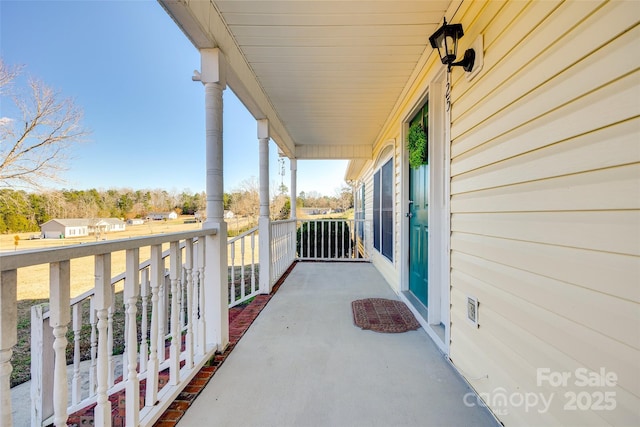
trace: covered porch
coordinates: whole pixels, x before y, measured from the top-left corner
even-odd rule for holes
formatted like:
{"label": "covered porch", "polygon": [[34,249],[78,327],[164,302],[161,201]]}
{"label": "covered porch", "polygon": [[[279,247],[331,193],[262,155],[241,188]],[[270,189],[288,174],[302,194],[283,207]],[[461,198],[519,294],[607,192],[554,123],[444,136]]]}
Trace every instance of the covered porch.
{"label": "covered porch", "polygon": [[459,425],[492,426],[498,425],[487,409],[478,405],[476,395],[449,363],[423,329],[396,334],[387,334],[364,330],[354,325],[351,307],[351,301],[372,297],[398,299],[379,272],[369,263],[319,262],[298,262],[271,299],[192,405],[188,408],[179,422],[179,426],[221,425],[228,426],[294,426],[365,425],[376,426]]}

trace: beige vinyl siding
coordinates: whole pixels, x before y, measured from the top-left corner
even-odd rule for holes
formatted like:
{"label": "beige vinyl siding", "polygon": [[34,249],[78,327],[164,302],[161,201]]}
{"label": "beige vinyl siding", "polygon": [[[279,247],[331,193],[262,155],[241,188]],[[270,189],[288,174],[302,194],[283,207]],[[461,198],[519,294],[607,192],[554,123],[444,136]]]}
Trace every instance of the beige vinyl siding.
{"label": "beige vinyl siding", "polygon": [[[470,45],[480,32],[484,38],[484,68],[471,82],[457,68],[452,72],[451,149],[451,360],[479,393],[491,399],[502,387],[506,396],[526,392],[555,396],[548,413],[488,401],[491,408],[505,425],[632,425],[640,418],[640,113],[640,25],[640,4],[633,2],[532,1],[528,2],[463,2],[453,19],[465,28],[464,44]],[[577,367],[616,373],[617,386],[600,388],[576,387],[572,378],[567,389],[537,383],[536,370],[542,368],[574,374]],[[566,391],[582,392],[615,391],[615,411],[564,410]],[[466,321],[466,298],[469,294],[479,299],[479,329]]]}

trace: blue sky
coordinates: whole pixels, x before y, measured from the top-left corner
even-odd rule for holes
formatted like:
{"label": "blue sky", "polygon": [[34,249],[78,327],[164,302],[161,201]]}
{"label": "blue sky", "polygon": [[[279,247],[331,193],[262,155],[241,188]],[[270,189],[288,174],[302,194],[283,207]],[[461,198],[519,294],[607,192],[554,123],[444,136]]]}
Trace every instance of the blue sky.
{"label": "blue sky", "polygon": [[[92,131],[89,141],[75,148],[65,176],[66,183],[55,186],[74,189],[143,188],[198,192],[205,190],[204,127],[204,90],[202,85],[191,80],[193,70],[201,68],[199,53],[156,1],[0,1],[0,53],[7,65],[23,65],[24,74],[40,79],[60,92],[63,97],[72,97],[84,111],[84,125]],[[225,192],[239,188],[242,181],[258,176],[258,145],[255,120],[228,88],[224,95],[224,130]],[[347,161],[302,161],[298,162],[298,190],[333,195],[343,182]],[[272,187],[281,182],[276,145],[272,142],[270,147]],[[284,184],[290,186],[289,162],[286,158]],[[7,115],[8,106],[0,106],[0,116]]]}

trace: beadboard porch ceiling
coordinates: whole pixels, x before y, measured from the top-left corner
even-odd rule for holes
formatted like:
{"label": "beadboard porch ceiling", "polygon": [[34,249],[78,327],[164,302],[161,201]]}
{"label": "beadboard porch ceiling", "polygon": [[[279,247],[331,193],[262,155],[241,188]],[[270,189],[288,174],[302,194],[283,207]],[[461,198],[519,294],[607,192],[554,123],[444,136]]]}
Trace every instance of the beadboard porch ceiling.
{"label": "beadboard porch ceiling", "polygon": [[219,47],[228,61],[227,83],[256,119],[269,119],[271,137],[287,157],[301,159],[371,159],[374,144],[401,95],[411,81],[416,66],[433,53],[427,38],[439,27],[452,1],[397,1],[393,0],[323,1],[214,1],[158,0],[197,49]]}

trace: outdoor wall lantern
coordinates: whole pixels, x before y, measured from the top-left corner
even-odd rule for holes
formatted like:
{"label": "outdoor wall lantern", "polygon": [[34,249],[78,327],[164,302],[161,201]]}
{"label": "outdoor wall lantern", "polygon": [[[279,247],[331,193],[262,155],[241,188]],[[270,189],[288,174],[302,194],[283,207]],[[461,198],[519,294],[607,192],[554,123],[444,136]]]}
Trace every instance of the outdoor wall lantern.
{"label": "outdoor wall lantern", "polygon": [[445,17],[443,26],[438,29],[433,35],[429,37],[430,43],[433,48],[437,48],[441,59],[442,63],[448,66],[449,73],[453,66],[462,66],[466,72],[471,72],[474,65],[476,55],[474,49],[467,49],[462,60],[454,63],[457,57],[457,49],[458,41],[464,34],[462,24],[447,24]]}

